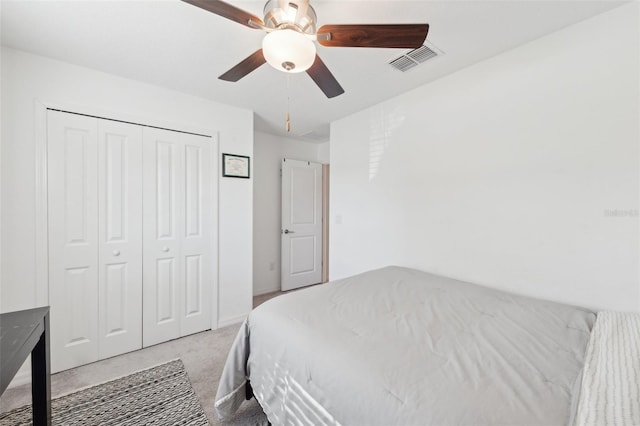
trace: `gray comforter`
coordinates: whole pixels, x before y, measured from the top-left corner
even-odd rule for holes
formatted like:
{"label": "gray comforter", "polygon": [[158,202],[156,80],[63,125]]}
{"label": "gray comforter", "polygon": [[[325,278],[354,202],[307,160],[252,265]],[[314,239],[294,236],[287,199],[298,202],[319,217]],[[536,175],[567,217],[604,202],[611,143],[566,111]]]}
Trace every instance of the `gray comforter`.
{"label": "gray comforter", "polygon": [[406,268],[389,267],[277,297],[256,308],[241,327],[224,369],[216,399],[216,410],[221,418],[231,415],[245,398],[248,382],[272,424],[415,425],[563,425],[572,424],[577,402],[584,355],[596,314],[585,309],[519,296]]}

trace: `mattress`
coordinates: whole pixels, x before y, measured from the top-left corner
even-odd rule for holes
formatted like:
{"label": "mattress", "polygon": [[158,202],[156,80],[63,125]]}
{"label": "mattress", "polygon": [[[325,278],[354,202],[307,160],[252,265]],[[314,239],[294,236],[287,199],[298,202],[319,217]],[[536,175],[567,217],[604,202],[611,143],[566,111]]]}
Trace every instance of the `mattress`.
{"label": "mattress", "polygon": [[268,301],[252,311],[239,331],[224,368],[216,399],[216,410],[220,418],[230,417],[247,395],[254,394],[272,424],[384,425],[568,425],[574,422],[586,349],[596,316],[594,312],[576,307],[519,296],[407,268],[387,267],[330,283],[287,294]]}

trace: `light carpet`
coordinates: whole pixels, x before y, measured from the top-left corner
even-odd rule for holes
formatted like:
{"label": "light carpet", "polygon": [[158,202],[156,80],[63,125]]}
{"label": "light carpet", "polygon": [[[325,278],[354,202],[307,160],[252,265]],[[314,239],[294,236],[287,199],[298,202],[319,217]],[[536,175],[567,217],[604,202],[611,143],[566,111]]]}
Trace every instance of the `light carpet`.
{"label": "light carpet", "polygon": [[[239,328],[240,323],[229,326],[188,336],[57,373],[51,376],[51,393],[54,398],[100,383],[104,382],[179,358],[183,361],[192,386],[211,425],[267,425],[268,421],[261,408],[255,399],[244,402],[234,417],[221,421],[216,418],[214,411],[215,397],[219,379],[228,354]],[[30,384],[8,388],[0,399],[0,413],[31,403],[31,388]],[[279,294],[272,294],[254,297],[254,307]]]}
{"label": "light carpet", "polygon": [[[57,425],[102,425],[107,426],[128,425],[170,425],[201,426],[208,425],[208,420],[192,388],[182,362],[179,359],[111,381],[75,392],[52,400],[52,424]],[[32,424],[31,417],[31,405],[0,414],[0,426],[16,426]]]}

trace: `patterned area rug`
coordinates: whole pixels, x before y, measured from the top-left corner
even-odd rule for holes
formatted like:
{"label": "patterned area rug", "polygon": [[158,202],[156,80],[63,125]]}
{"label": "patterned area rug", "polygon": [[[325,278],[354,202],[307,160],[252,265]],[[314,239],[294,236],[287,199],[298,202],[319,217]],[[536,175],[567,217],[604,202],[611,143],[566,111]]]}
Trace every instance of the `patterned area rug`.
{"label": "patterned area rug", "polygon": [[[108,382],[81,390],[52,400],[52,425],[103,425],[107,426],[124,425],[168,425],[203,426],[209,423],[192,388],[182,362],[179,359]],[[31,425],[31,405],[0,414],[0,426],[12,426]]]}

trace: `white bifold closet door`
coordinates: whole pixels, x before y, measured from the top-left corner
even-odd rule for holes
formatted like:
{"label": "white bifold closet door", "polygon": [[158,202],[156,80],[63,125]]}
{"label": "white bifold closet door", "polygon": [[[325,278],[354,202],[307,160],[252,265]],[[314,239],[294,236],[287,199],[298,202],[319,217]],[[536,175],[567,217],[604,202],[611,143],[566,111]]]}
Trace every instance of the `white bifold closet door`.
{"label": "white bifold closet door", "polygon": [[141,348],[142,260],[142,172],[141,167],[142,127],[56,111],[48,111],[48,179],[49,279],[51,318],[52,371],[55,372],[122,353]]}
{"label": "white bifold closet door", "polygon": [[144,226],[144,258],[143,345],[147,346],[210,328],[211,320],[211,283],[213,279],[213,230],[211,224],[214,214],[211,194],[214,176],[208,166],[213,160],[210,139],[206,137],[151,128],[144,128],[143,146],[144,172],[143,184]]}
{"label": "white bifold closet door", "polygon": [[210,138],[64,112],[48,111],[48,197],[49,293],[51,309],[52,372],[56,372],[211,328],[212,289],[215,269],[213,235],[216,221],[213,192],[213,146]]}
{"label": "white bifold closet door", "polygon": [[105,358],[142,348],[142,318],[140,311],[142,304],[142,259],[143,255],[142,232],[142,127],[130,124],[106,120],[98,120],[98,192],[100,212],[98,216],[99,230],[99,302],[98,306],[99,318],[99,359]]}

